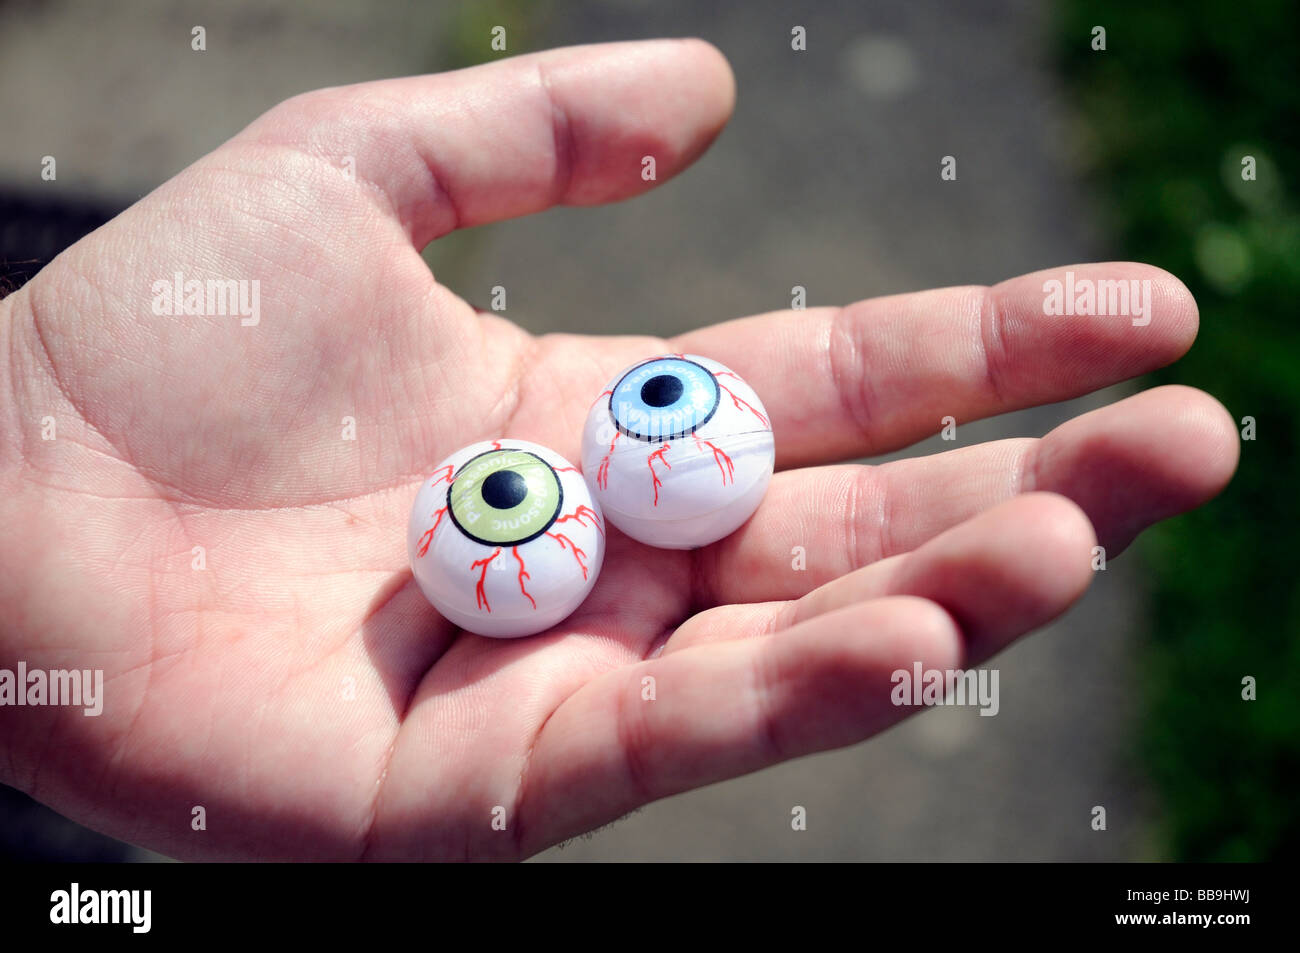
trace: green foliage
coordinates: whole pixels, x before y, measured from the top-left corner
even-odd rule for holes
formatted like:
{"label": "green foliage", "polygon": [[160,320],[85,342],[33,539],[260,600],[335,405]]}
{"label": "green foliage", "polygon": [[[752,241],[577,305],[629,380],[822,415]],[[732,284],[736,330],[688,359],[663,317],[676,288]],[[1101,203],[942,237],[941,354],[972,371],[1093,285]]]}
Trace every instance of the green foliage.
{"label": "green foliage", "polygon": [[[537,32],[550,13],[550,3],[533,0],[479,0],[460,4],[455,8],[439,51],[437,70],[459,69],[533,51]],[[506,50],[492,49],[494,30],[503,27]]]}
{"label": "green foliage", "polygon": [[[1204,388],[1223,402],[1236,420],[1255,418],[1256,440],[1243,442],[1240,470],[1225,494],[1209,506],[1150,531],[1139,550],[1153,570],[1154,627],[1142,651],[1145,723],[1141,755],[1161,798],[1159,835],[1164,856],[1182,860],[1259,860],[1289,857],[1300,842],[1300,604],[1292,533],[1300,529],[1300,497],[1295,486],[1300,428],[1300,218],[1296,174],[1300,167],[1300,5],[1285,0],[1237,5],[1173,0],[1139,4],[1123,0],[1065,0],[1055,31],[1061,68],[1082,120],[1079,148],[1121,255],[1161,266],[1182,278],[1200,303],[1201,333],[1189,356],[1154,378]],[[1249,674],[1258,680],[1258,701],[1243,701],[1241,680]],[[1093,26],[1106,29],[1106,50],[1092,50]],[[1255,157],[1256,180],[1242,179],[1243,157]]]}

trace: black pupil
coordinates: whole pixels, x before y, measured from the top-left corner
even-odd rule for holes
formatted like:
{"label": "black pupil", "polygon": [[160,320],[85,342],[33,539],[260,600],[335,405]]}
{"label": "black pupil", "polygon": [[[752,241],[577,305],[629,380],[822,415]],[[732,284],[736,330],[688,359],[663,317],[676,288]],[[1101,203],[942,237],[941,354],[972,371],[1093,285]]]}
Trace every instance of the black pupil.
{"label": "black pupil", "polygon": [[504,510],[513,508],[523,501],[528,493],[527,482],[521,474],[514,470],[504,469],[493,472],[484,479],[481,489],[481,495],[485,503],[494,508]]}
{"label": "black pupil", "polygon": [[664,407],[674,404],[682,395],[684,388],[681,380],[677,376],[665,374],[653,377],[646,381],[641,388],[641,399],[647,405],[653,407]]}

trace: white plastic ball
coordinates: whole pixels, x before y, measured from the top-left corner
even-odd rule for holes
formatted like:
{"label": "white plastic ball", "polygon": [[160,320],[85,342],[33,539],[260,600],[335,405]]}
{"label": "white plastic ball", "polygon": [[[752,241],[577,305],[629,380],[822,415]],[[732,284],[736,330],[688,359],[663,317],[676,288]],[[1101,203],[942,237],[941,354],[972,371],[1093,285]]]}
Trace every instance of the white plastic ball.
{"label": "white plastic ball", "polygon": [[466,630],[485,636],[507,638],[531,635],[561,622],[583,602],[595,583],[604,558],[605,530],[602,514],[577,469],[554,451],[526,441],[504,439],[471,445],[448,457],[421,487],[411,512],[408,527],[408,550],[414,576],[426,598],[447,619]]}
{"label": "white plastic ball", "polygon": [[593,495],[611,523],[636,540],[661,548],[689,549],[707,545],[732,533],[754,514],[766,490],[774,470],[774,441],[770,420],[760,399],[746,382],[719,362],[695,355],[666,355],[635,364],[610,382],[589,410],[582,441],[582,470]]}

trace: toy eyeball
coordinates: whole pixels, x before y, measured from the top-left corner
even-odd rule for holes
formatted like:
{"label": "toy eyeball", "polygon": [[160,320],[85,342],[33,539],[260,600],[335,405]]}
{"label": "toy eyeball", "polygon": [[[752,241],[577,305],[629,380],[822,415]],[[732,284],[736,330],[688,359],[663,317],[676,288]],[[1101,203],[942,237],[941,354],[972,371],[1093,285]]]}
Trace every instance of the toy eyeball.
{"label": "toy eyeball", "polygon": [[632,538],[660,548],[689,549],[707,545],[732,533],[755,512],[767,488],[774,468],[774,440],[769,418],[756,393],[736,374],[716,361],[693,355],[668,355],[632,365],[611,382],[589,410],[582,441],[582,469],[592,493],[610,522]]}
{"label": "toy eyeball", "polygon": [[506,638],[535,634],[560,622],[579,606],[593,587],[602,565],[605,547],[603,518],[578,470],[548,448],[523,441],[506,439],[470,445],[449,457],[419,489],[408,523],[408,550],[414,576],[427,600],[452,623],[479,635]]}

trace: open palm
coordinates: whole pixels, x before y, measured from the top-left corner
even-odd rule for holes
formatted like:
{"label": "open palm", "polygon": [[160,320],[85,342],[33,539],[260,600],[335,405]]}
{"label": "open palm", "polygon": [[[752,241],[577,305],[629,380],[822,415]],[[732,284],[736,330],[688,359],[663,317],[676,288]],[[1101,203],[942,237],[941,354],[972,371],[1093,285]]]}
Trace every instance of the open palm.
{"label": "open palm", "polygon": [[[1070,422],[1042,440],[1009,440],[881,466],[819,466],[909,445],[942,425],[1078,395],[1173,361],[1195,337],[1196,307],[1176,278],[1140,265],[1075,266],[1076,275],[1153,281],[1153,320],[1043,317],[1041,273],[988,288],[959,288],[734,321],[672,339],[531,336],[497,317],[478,313],[431,276],[418,250],[443,233],[560,204],[597,204],[642,192],[645,155],[663,180],[692,162],[724,125],[734,99],[730,72],[716,50],[695,40],[563,49],[454,73],[319,91],[286,102],[63,255],[0,306],[7,361],[1,363],[0,667],[104,669],[105,711],[96,719],[75,708],[0,709],[0,778],[95,828],[179,857],[517,858],[660,797],[871,735],[911,710],[890,704],[892,670],[970,666],[1065,610],[1087,586],[1097,540],[1112,554],[1149,523],[1204,502],[1229,480],[1238,453],[1231,420],[1211,397],[1185,388],[1158,388]],[[405,521],[418,484],[445,455],[478,439],[535,440],[576,461],[584,412],[612,374],[633,361],[675,350],[704,354],[730,365],[756,387],[773,418],[779,471],[757,515],[731,538],[691,554],[647,549],[610,528],[605,570],[587,602],[558,628],[533,638],[496,641],[456,631],[424,601],[407,568]],[[153,286],[175,277],[258,282],[259,317],[155,314]]]}

